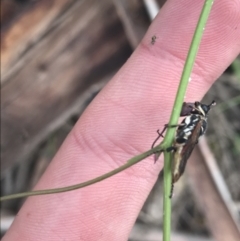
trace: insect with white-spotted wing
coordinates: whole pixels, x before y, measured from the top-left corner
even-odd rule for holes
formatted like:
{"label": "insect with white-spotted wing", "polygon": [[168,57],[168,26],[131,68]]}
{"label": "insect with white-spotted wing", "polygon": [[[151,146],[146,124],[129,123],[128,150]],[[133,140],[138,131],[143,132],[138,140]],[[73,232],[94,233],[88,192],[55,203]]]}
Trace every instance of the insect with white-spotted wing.
{"label": "insect with white-spotted wing", "polygon": [[[217,103],[213,100],[212,103],[208,105],[203,104],[199,102],[191,103],[183,103],[182,111],[181,112],[181,116],[188,116],[178,125],[171,126],[166,124],[164,130],[160,133],[158,132],[159,136],[157,139],[161,136],[166,128],[173,127],[177,127],[176,133],[174,141],[173,146],[167,148],[167,151],[173,151],[172,176],[172,188],[170,198],[172,197],[173,189],[175,183],[177,182],[184,172],[188,158],[189,158],[195,146],[198,142],[199,137],[205,133],[207,126],[207,121],[208,113],[212,106],[213,106]],[[156,141],[152,144],[154,145]],[[156,162],[156,155],[155,160]]]}

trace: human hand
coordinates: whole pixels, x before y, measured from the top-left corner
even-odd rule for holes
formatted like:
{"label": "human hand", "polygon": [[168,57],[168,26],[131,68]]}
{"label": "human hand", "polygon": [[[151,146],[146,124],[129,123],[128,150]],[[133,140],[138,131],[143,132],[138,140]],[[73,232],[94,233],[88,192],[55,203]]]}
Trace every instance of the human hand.
{"label": "human hand", "polygon": [[[72,131],[67,138],[38,184],[35,189],[53,188],[71,185],[92,179],[120,166],[132,157],[149,149],[156,136],[156,131],[168,122],[184,63],[203,2],[197,1],[179,1],[169,0],[161,10],[149,29],[141,43],[128,61],[94,100],[81,117]],[[163,165],[162,159],[154,165],[152,156],[142,162],[104,181],[82,189],[66,193],[33,197],[29,198],[23,206],[10,229],[3,239],[4,241],[25,240],[95,240],[126,240],[138,214],[142,206],[153,186]],[[201,99],[217,77],[222,73],[240,52],[240,4],[238,0],[232,1],[215,1],[206,27],[188,88],[185,101],[190,102]],[[155,33],[157,37],[155,44],[151,45],[151,38]]]}

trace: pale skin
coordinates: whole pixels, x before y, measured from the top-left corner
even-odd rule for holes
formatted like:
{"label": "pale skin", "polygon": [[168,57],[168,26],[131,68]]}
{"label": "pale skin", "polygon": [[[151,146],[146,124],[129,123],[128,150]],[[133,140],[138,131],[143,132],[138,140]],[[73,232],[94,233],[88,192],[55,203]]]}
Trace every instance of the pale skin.
{"label": "pale skin", "polygon": [[[88,107],[64,142],[41,179],[35,189],[55,188],[79,183],[94,178],[120,166],[132,157],[149,149],[157,135],[156,130],[162,128],[168,121],[186,56],[203,1],[181,0],[169,0],[154,21],[140,44],[131,57]],[[88,241],[105,240],[126,240],[132,228],[142,206],[153,186],[163,165],[161,157],[155,165],[152,156],[142,162],[104,181],[82,189],[65,193],[32,197],[28,198],[16,218],[10,229],[2,240],[6,241],[25,240],[41,241],[52,240],[84,240]],[[215,81],[240,52],[240,0],[216,0],[209,18],[189,85],[185,100],[187,102],[199,101]],[[151,39],[154,33],[157,37],[155,44],[151,45]]]}

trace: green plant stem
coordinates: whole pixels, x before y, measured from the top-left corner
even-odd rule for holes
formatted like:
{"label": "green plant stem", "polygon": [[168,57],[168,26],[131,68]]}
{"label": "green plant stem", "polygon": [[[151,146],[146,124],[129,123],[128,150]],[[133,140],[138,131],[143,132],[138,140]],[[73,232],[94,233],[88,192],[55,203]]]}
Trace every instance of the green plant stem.
{"label": "green plant stem", "polygon": [[[184,67],[180,82],[174,104],[169,123],[171,125],[176,125],[178,121],[180,114],[186,91],[190,78],[191,71],[192,71],[195,60],[199,47],[200,43],[211,8],[213,4],[213,0],[206,0],[203,7],[191,44]],[[168,163],[171,163],[171,155],[165,152],[164,165],[164,205],[163,203],[164,208],[163,213],[164,211],[163,224],[163,241],[170,241],[171,219],[171,200],[169,197],[171,190],[171,184],[172,180],[171,173],[171,165]],[[165,138],[161,145],[165,149],[172,145],[174,137],[175,132],[175,128],[168,128]]]}
{"label": "green plant stem", "polygon": [[21,198],[31,196],[42,195],[58,193],[70,191],[82,188],[93,184],[99,182],[116,174],[130,167],[135,164],[136,164],[147,157],[155,153],[155,152],[159,152],[163,151],[160,146],[158,146],[141,154],[132,158],[129,160],[123,165],[103,175],[90,180],[85,182],[70,186],[60,188],[52,189],[39,190],[14,194],[1,197],[0,196],[0,201],[4,201],[12,199]]}
{"label": "green plant stem", "polygon": [[168,160],[170,160],[170,161],[166,162],[164,161],[164,187],[163,214],[163,221],[164,219],[163,226],[163,240],[170,240],[171,228],[171,202],[170,195],[172,187],[172,178],[171,174],[169,175],[165,175],[169,170],[171,170],[171,155],[172,156],[170,152],[164,152],[164,160]]}
{"label": "green plant stem", "polygon": [[233,65],[231,65],[235,74],[235,75],[238,79],[239,81],[240,79],[240,59],[238,58],[236,58],[232,64]]}

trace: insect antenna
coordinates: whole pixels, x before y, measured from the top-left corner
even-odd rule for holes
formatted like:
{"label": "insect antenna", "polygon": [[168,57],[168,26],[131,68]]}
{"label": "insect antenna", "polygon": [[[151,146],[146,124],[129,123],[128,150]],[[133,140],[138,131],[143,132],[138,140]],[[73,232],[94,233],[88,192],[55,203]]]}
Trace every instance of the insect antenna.
{"label": "insect antenna", "polygon": [[208,105],[210,109],[211,106],[215,106],[216,104],[215,100],[214,100]]}

